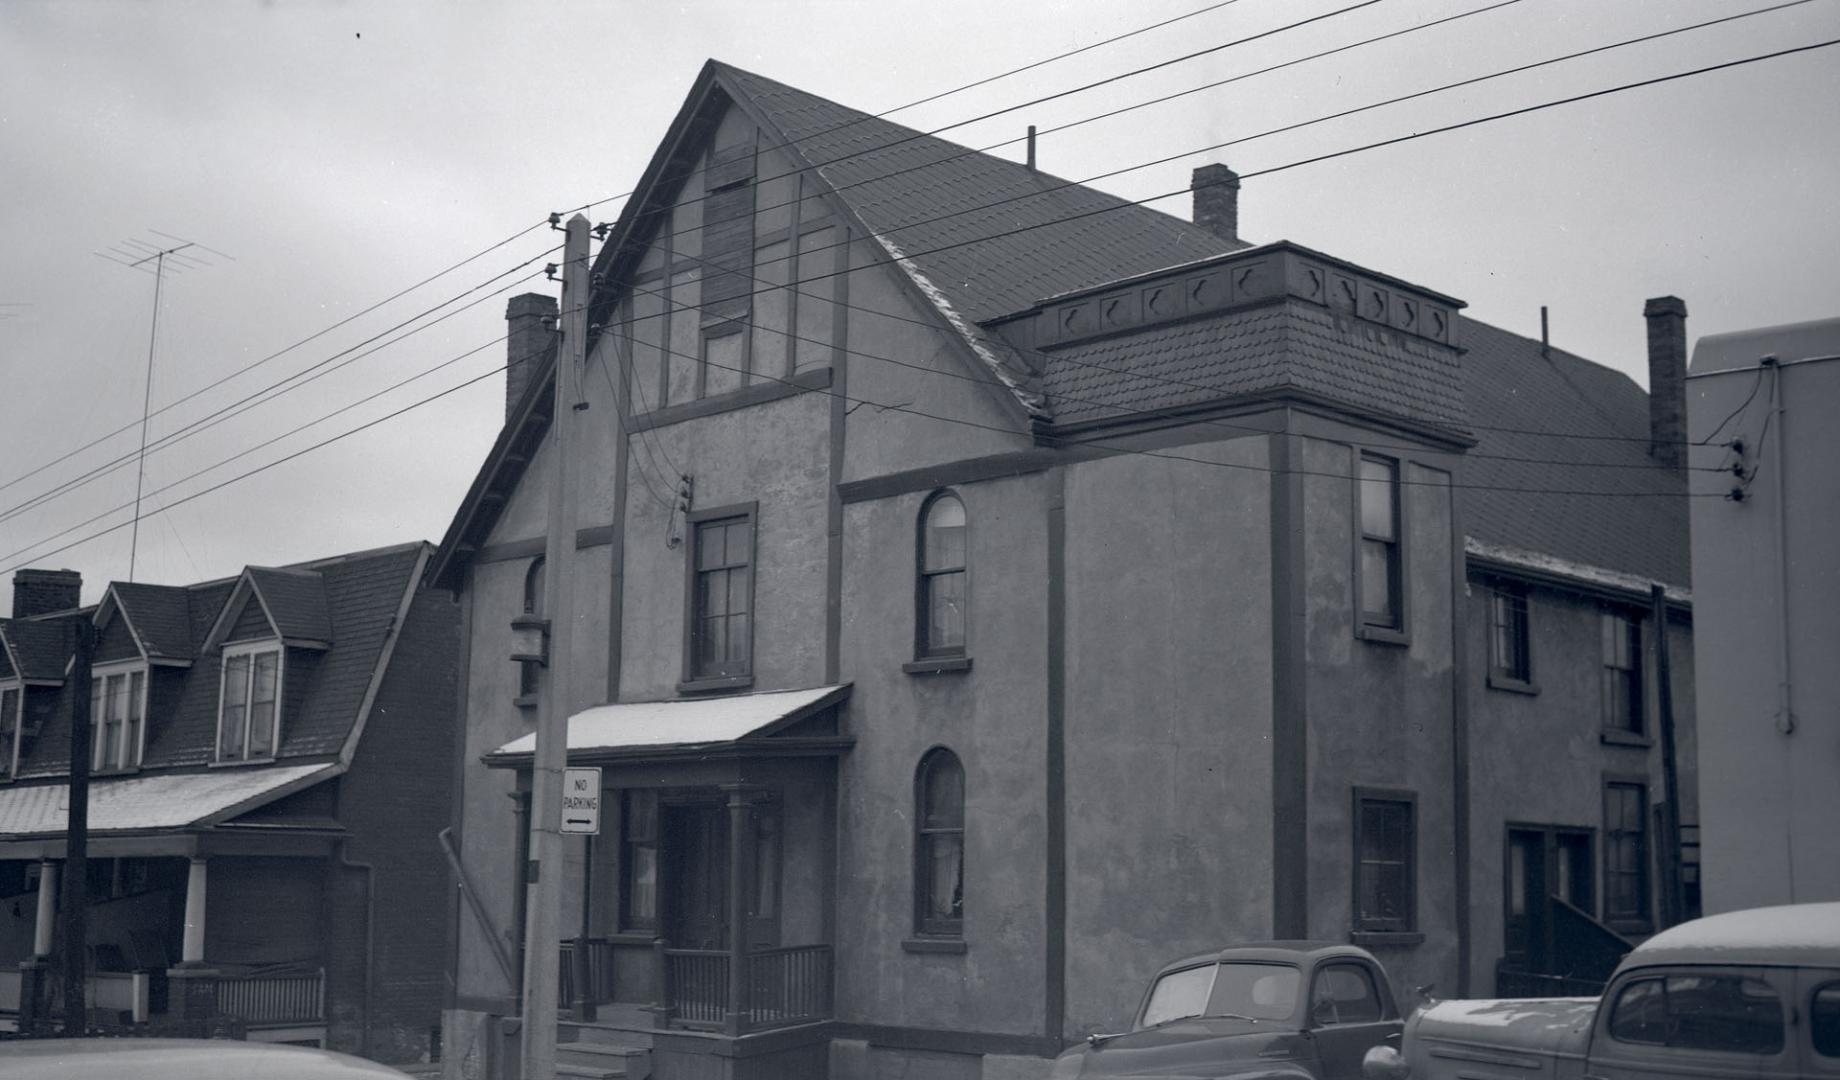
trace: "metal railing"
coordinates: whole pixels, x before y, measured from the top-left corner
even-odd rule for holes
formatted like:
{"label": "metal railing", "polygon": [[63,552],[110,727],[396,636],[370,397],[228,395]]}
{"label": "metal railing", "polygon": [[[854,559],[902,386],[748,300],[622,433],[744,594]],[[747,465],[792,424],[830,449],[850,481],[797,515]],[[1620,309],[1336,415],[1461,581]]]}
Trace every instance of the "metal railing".
{"label": "metal railing", "polygon": [[266,1024],[320,1022],[324,1020],[324,969],[309,972],[281,974],[256,974],[222,977],[215,985],[218,1012],[240,1018],[248,1024]]}
{"label": "metal railing", "polygon": [[753,1028],[779,1026],[828,1018],[831,1012],[832,954],[828,944],[770,949],[753,952],[746,956],[748,1001],[745,1013],[747,1024]]}

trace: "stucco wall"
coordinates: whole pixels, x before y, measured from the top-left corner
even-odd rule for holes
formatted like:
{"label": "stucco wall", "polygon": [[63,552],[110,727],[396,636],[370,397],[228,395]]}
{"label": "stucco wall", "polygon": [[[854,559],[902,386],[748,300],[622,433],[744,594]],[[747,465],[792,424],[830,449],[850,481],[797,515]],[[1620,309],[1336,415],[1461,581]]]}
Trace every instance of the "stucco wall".
{"label": "stucco wall", "polygon": [[[1066,478],[1068,967],[1065,1037],[1125,1025],[1155,968],[1186,953],[1271,935],[1271,695],[1270,486],[1265,439],[1249,438],[1168,450],[1169,457],[1121,455],[1070,467]],[[1179,460],[1175,457],[1246,466],[1238,468]]]}
{"label": "stucco wall", "polygon": [[[954,487],[966,507],[969,587],[966,648],[974,666],[965,672],[910,676],[900,668],[914,650],[915,520],[926,491],[852,505],[845,509],[842,672],[854,685],[848,716],[857,744],[840,765],[837,1001],[840,1020],[1019,1034],[1037,1033],[1042,1025],[1045,805],[1046,476],[1038,475]],[[966,771],[964,953],[909,953],[901,943],[913,935],[914,775],[921,757],[933,746],[947,746]]]}
{"label": "stucco wall", "polygon": [[1314,937],[1347,942],[1353,925],[1354,789],[1358,786],[1409,790],[1416,795],[1416,928],[1424,940],[1414,945],[1370,945],[1387,969],[1397,992],[1431,981],[1450,994],[1456,976],[1452,778],[1452,521],[1448,472],[1411,461],[1388,439],[1386,453],[1402,456],[1399,487],[1406,644],[1357,637],[1354,563],[1359,551],[1353,476],[1358,447],[1311,438],[1303,444],[1306,629],[1309,932]]}

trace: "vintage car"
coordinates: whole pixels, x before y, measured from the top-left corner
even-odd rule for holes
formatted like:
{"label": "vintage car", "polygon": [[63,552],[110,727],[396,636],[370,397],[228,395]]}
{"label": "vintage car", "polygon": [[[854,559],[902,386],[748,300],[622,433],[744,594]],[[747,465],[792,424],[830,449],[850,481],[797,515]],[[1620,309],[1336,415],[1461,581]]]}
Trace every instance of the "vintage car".
{"label": "vintage car", "polygon": [[1399,1038],[1402,1022],[1385,972],[1373,956],[1361,948],[1324,942],[1283,941],[1236,946],[1179,960],[1164,967],[1151,982],[1129,1032],[1093,1036],[1057,1058],[1050,1075],[1053,1080],[1096,1077],[1231,1078],[1238,1080],[1358,1080],[1367,1050]]}
{"label": "vintage car", "polygon": [[1454,1080],[1458,1078],[1592,1080],[1840,1077],[1840,902],[1755,909],[1702,918],[1662,932],[1633,949],[1618,966],[1600,999],[1516,999],[1444,1001],[1415,1013],[1407,1023],[1402,1049],[1375,1048],[1364,1065],[1367,1080]]}

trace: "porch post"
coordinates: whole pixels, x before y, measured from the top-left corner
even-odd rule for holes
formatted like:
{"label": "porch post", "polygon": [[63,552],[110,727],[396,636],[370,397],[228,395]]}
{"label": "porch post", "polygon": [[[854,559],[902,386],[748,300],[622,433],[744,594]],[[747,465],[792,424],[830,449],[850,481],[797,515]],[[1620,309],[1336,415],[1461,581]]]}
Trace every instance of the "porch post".
{"label": "porch post", "polygon": [[48,957],[52,952],[55,923],[57,911],[57,866],[51,859],[45,859],[40,861],[40,875],[37,894],[36,916],[33,953],[37,957]]}
{"label": "porch post", "polygon": [[206,919],[207,859],[203,857],[192,857],[190,862],[184,913],[184,926],[181,962],[190,965],[202,964],[204,958]]}
{"label": "porch post", "polygon": [[747,959],[748,947],[748,899],[749,867],[746,857],[750,835],[751,793],[742,786],[728,787],[728,904],[729,938],[728,1007],[724,1024],[727,1035],[738,1036],[744,1032],[749,1011]]}

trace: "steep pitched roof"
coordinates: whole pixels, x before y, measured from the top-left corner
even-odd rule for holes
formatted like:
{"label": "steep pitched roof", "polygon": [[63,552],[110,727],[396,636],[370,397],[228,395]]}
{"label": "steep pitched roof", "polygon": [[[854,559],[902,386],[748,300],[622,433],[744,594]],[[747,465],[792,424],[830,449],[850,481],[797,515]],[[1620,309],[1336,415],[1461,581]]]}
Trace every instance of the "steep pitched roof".
{"label": "steep pitched roof", "polygon": [[1462,322],[1464,389],[1480,443],[1465,460],[1461,506],[1466,534],[1486,544],[1543,553],[1585,566],[1613,570],[1677,586],[1690,584],[1686,478],[1648,456],[1648,396],[1631,378],[1558,348],[1542,355],[1541,343],[1466,317]]}
{"label": "steep pitched roof", "polygon": [[29,620],[0,620],[0,631],[10,663],[22,680],[62,682],[72,643],[72,630],[69,618]]}
{"label": "steep pitched roof", "polygon": [[195,642],[190,633],[191,616],[189,591],[183,587],[127,582],[115,582],[110,585],[110,596],[105,598],[100,616],[105,618],[111,597],[128,620],[143,651],[149,660],[191,660],[195,655]]}
{"label": "steep pitched roof", "polygon": [[332,629],[323,575],[317,571],[250,566],[245,572],[272,621],[276,632],[284,639],[324,642],[332,641]]}

